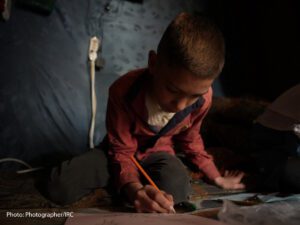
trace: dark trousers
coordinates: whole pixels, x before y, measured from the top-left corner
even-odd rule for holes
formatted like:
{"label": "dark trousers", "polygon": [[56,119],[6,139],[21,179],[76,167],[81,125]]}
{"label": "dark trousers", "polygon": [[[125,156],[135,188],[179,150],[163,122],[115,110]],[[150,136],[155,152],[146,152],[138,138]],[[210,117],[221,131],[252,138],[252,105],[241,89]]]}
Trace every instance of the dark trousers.
{"label": "dark trousers", "polygon": [[[78,200],[82,197],[88,194],[94,189],[107,186],[110,182],[109,164],[105,152],[98,149],[94,149],[75,157],[70,160],[62,162],[59,166],[49,169],[44,175],[43,182],[40,182],[38,186],[41,192],[49,199],[57,204],[62,205],[69,204]],[[190,180],[186,169],[181,161],[175,156],[162,152],[158,152],[152,154],[144,160],[140,162],[143,167],[161,190],[173,195],[175,203],[186,201],[190,192]],[[148,182],[145,179],[141,181],[145,184]]]}

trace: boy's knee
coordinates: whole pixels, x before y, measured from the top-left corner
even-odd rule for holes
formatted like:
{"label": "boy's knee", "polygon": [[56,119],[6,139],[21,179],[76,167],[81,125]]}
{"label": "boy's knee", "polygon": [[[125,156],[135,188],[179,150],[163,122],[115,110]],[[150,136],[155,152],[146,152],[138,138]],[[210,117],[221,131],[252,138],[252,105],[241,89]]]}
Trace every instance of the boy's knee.
{"label": "boy's knee", "polygon": [[175,203],[186,201],[191,190],[190,183],[190,179],[188,175],[187,170],[183,164],[176,156],[164,152],[160,152],[154,154],[148,158],[145,164],[147,164],[149,173],[153,177],[159,188],[165,191],[170,194],[172,194],[174,199]]}
{"label": "boy's knee", "polygon": [[160,172],[161,176],[164,177],[170,177],[170,175],[172,175],[171,178],[175,177],[174,178],[174,180],[184,180],[188,178],[188,175],[187,170],[181,160],[179,159],[174,155],[169,154],[164,152],[159,152],[157,156],[157,162],[161,165]]}
{"label": "boy's knee", "polygon": [[106,155],[100,150],[90,150],[90,151],[82,155],[75,157],[68,161],[63,162],[57,167],[52,168],[46,172],[42,182],[41,181],[38,185],[39,190],[48,198],[55,203],[60,205],[64,205],[69,204],[78,200],[85,195],[89,193],[94,189],[106,186],[108,182],[109,178]]}
{"label": "boy's knee", "polygon": [[78,160],[77,164],[78,170],[83,177],[84,178],[90,177],[88,176],[94,174],[94,177],[98,178],[97,179],[98,185],[105,186],[106,186],[109,178],[108,162],[106,154],[102,150],[95,149],[91,150],[85,158],[84,155],[82,160]]}
{"label": "boy's knee", "polygon": [[81,196],[77,194],[74,193],[74,189],[76,189],[76,187],[72,190],[69,185],[66,184],[62,179],[58,178],[58,179],[52,181],[47,184],[44,190],[45,193],[47,198],[48,198],[54,203],[62,206],[70,204],[78,200]]}
{"label": "boy's knee", "polygon": [[159,184],[160,188],[173,195],[174,200],[175,204],[188,200],[188,195],[190,194],[191,190],[190,181],[190,177],[189,177],[186,169],[181,162],[176,162],[180,160],[178,159],[176,160],[173,160],[168,163],[166,167],[162,168],[161,174],[160,175]]}
{"label": "boy's knee", "polygon": [[189,187],[190,182],[190,178],[187,172],[187,170],[184,166],[180,160],[174,157],[172,160],[168,161],[165,166],[161,168],[160,175],[160,185],[166,187],[173,189],[173,188],[182,189],[186,189],[188,185]]}

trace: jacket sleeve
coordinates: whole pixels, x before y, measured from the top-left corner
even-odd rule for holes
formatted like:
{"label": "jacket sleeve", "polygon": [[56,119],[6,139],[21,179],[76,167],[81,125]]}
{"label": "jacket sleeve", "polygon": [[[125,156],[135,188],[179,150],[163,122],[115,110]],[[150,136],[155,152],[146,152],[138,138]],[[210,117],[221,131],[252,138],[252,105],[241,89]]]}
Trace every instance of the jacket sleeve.
{"label": "jacket sleeve", "polygon": [[109,148],[108,152],[110,161],[112,167],[112,171],[116,187],[120,190],[122,186],[130,182],[139,182],[139,174],[137,169],[133,163],[130,159],[130,156],[136,152],[137,146],[137,142],[135,138],[131,135],[131,129],[133,122],[125,102],[118,96],[114,96],[111,90],[110,90],[107,108],[106,120],[107,134]]}
{"label": "jacket sleeve", "polygon": [[207,113],[210,107],[210,102],[204,105],[205,109],[201,109],[202,112],[197,114],[188,128],[174,137],[174,141],[179,148],[184,152],[188,160],[206,175],[209,179],[214,180],[215,178],[221,176],[213,161],[212,156],[207,153],[204,146],[202,138],[200,134],[200,129],[203,119]]}

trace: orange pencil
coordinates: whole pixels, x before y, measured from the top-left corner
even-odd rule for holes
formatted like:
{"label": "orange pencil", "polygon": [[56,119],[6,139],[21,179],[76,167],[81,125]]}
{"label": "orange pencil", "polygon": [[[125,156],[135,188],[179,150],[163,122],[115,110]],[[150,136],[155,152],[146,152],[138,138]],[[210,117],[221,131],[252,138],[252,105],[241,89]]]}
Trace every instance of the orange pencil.
{"label": "orange pencil", "polygon": [[[155,189],[161,193],[160,189],[157,186],[151,178],[146,172],[135,158],[133,155],[131,156],[130,157],[133,162],[145,177],[148,181]],[[173,206],[171,206],[170,209],[173,213],[177,213],[176,212]]]}

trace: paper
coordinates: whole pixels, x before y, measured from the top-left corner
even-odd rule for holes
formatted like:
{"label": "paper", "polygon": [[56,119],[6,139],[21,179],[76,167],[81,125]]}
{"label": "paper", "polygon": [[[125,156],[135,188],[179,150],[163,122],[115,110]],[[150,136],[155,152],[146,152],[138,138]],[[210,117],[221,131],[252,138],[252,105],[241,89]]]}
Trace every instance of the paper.
{"label": "paper", "polygon": [[126,213],[102,213],[92,214],[74,213],[73,217],[69,217],[64,225],[181,225],[185,224],[186,225],[226,225],[218,221],[197,216],[190,215],[184,214],[158,214]]}
{"label": "paper", "polygon": [[257,198],[263,202],[268,203],[280,201],[295,200],[300,200],[300,194],[295,194],[284,197],[277,197],[278,193],[272,193],[267,195],[263,195],[254,193],[240,193],[242,194],[231,195],[215,197],[216,198],[211,198],[208,200],[221,200],[240,201],[244,201],[251,197],[257,196]]}

